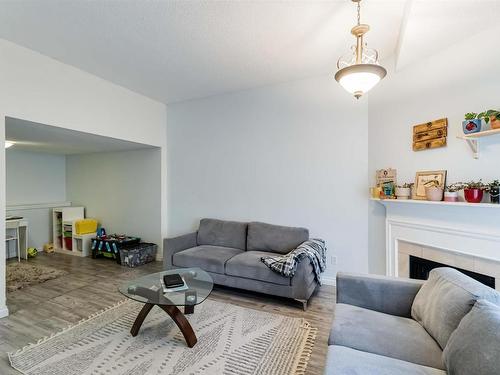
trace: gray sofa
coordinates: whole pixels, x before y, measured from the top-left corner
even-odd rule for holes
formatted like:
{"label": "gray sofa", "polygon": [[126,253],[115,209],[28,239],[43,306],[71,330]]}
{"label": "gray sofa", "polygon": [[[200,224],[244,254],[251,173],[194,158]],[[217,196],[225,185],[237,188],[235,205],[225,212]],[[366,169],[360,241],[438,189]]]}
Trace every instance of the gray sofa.
{"label": "gray sofa", "polygon": [[277,254],[286,254],[305,241],[309,239],[308,229],[273,225],[259,222],[248,223],[210,219],[201,219],[198,231],[181,236],[164,240],[164,269],[179,267],[199,267],[211,275],[215,284],[227,286],[294,299],[301,302],[305,310],[310,297],[316,288],[317,284],[311,263],[307,260],[301,261],[293,278],[284,277],[268,268],[261,260],[262,256]]}
{"label": "gray sofa", "polygon": [[431,271],[429,278],[425,283],[417,280],[339,273],[337,277],[337,301],[332,329],[330,334],[325,375],[364,375],[373,374],[404,375],[409,374],[436,375],[450,374],[455,375],[487,375],[500,374],[500,293],[451,268],[438,268]]}

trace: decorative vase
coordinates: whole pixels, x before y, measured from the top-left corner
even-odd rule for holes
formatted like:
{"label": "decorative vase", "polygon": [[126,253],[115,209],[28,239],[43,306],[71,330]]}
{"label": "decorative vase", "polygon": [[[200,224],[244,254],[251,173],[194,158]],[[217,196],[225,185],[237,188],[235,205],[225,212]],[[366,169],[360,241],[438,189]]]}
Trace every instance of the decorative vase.
{"label": "decorative vase", "polygon": [[427,200],[432,201],[442,201],[443,199],[443,195],[444,189],[440,187],[436,187],[432,186],[431,187],[427,187],[425,188]]}
{"label": "decorative vase", "polygon": [[397,199],[409,199],[409,198],[411,195],[411,189],[409,188],[398,188],[400,187],[396,188],[396,193]]}
{"label": "decorative vase", "polygon": [[476,133],[481,131],[481,123],[482,125],[481,119],[473,119],[471,120],[466,120],[462,122],[464,135],[465,134],[469,134]]}
{"label": "decorative vase", "polygon": [[483,197],[483,189],[473,188],[471,189],[465,189],[464,192],[464,196],[466,201],[470,203],[479,203],[482,201]]}
{"label": "decorative vase", "polygon": [[459,197],[458,192],[444,192],[444,201],[449,202],[457,202],[459,201]]}
{"label": "decorative vase", "polygon": [[490,199],[491,203],[498,204],[500,203],[500,186],[490,187]]}
{"label": "decorative vase", "polygon": [[500,129],[500,120],[495,117],[497,116],[490,116],[490,121],[491,129]]}

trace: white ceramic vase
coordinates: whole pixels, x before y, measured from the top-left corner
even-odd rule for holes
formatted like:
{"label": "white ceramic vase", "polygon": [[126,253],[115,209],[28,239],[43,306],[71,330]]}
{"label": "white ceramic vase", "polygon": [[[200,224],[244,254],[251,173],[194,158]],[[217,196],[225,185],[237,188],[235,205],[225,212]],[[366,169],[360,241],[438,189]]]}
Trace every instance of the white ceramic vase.
{"label": "white ceramic vase", "polygon": [[396,193],[397,199],[409,199],[411,195],[411,189],[409,188],[398,188],[400,187],[396,188]]}
{"label": "white ceramic vase", "polygon": [[443,195],[444,189],[439,187],[427,187],[425,188],[427,200],[432,201],[442,201],[443,199]]}

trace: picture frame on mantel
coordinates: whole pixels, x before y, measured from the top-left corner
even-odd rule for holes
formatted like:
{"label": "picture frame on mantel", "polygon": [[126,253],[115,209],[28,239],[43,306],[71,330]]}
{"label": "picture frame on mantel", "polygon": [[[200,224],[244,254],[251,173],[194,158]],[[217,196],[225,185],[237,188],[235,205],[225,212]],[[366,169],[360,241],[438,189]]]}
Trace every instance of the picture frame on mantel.
{"label": "picture frame on mantel", "polygon": [[416,200],[427,200],[425,188],[425,184],[433,180],[437,180],[439,183],[439,187],[444,189],[446,185],[446,181],[447,171],[445,170],[439,170],[437,171],[423,171],[417,172],[415,177],[415,181],[412,198]]}

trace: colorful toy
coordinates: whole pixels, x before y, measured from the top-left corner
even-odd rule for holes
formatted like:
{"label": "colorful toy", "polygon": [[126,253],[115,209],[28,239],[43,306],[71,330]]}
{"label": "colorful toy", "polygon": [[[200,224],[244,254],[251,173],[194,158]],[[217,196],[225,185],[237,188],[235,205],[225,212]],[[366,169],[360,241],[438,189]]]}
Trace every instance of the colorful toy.
{"label": "colorful toy", "polygon": [[34,258],[38,253],[38,252],[36,248],[31,247],[27,249],[28,258]]}
{"label": "colorful toy", "polygon": [[94,219],[90,219],[86,218],[88,219],[83,219],[75,221],[75,228],[76,234],[80,235],[96,233],[98,225],[98,221]]}
{"label": "colorful toy", "polygon": [[106,235],[104,228],[99,228],[97,232],[97,237],[92,240],[91,248],[92,252],[92,258],[95,258],[101,256],[108,258],[111,258],[116,260],[118,264],[121,264],[121,260],[120,251],[127,248],[133,247],[140,243],[140,238],[127,236],[123,234],[114,234]]}
{"label": "colorful toy", "polygon": [[45,243],[43,247],[43,251],[46,253],[53,253],[55,250],[54,244],[52,243]]}

